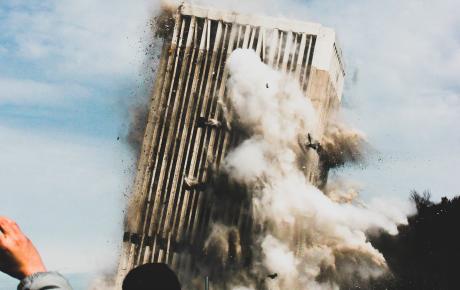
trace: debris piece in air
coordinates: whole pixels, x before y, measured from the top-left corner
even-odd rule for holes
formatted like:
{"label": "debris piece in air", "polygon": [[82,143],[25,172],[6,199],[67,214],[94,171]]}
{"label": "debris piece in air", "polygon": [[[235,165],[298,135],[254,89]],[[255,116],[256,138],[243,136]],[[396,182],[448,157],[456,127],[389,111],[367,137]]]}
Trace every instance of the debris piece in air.
{"label": "debris piece in air", "polygon": [[219,120],[212,118],[206,119],[208,118],[203,117],[199,117],[197,121],[199,127],[204,127],[219,128],[223,125],[221,123]]}
{"label": "debris piece in air", "polygon": [[120,138],[118,135],[117,140],[117,141],[121,139]]}
{"label": "debris piece in air", "polygon": [[304,145],[308,148],[310,148],[316,151],[318,151],[319,147],[320,147],[320,143],[318,141],[314,140],[313,139],[310,134],[309,132],[307,135],[307,143]]}
{"label": "debris piece in air", "polygon": [[266,84],[266,88],[269,88],[269,84],[267,82]]}
{"label": "debris piece in air", "polygon": [[276,273],[271,274],[267,275],[268,278],[273,279],[277,278],[278,276],[278,274]]}
{"label": "debris piece in air", "polygon": [[204,190],[205,186],[205,184],[204,182],[200,182],[197,178],[191,177],[186,177],[184,178],[185,188],[188,190]]}

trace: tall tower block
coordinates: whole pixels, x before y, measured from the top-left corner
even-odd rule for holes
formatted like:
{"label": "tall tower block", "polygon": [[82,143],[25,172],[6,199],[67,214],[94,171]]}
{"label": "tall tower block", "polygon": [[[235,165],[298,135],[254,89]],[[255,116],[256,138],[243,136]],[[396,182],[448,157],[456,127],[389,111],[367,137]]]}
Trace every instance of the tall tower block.
{"label": "tall tower block", "polygon": [[[249,48],[254,50],[266,64],[295,78],[305,93],[312,101],[319,115],[320,123],[314,138],[321,140],[322,133],[330,115],[340,104],[345,73],[341,52],[334,31],[319,24],[233,13],[184,4],[172,15],[171,28],[164,36],[164,43],[151,102],[148,120],[137,170],[132,201],[128,211],[118,275],[120,281],[131,268],[149,262],[164,262],[169,264],[181,274],[193,270],[194,257],[201,254],[211,213],[225,215],[244,232],[248,218],[247,204],[229,204],[226,212],[216,213],[213,208],[212,192],[206,191],[210,170],[218,170],[222,160],[230,150],[240,139],[238,132],[224,127],[222,102],[226,97],[226,82],[228,75],[225,64],[232,51],[238,48]],[[308,167],[304,172],[313,183],[319,182],[318,155],[314,151],[308,153]]]}

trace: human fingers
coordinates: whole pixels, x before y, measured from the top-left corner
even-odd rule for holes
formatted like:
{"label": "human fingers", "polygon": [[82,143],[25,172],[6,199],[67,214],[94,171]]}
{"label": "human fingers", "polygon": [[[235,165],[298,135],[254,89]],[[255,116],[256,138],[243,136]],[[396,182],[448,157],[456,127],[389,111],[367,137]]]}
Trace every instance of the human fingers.
{"label": "human fingers", "polygon": [[2,248],[6,237],[5,235],[8,231],[8,222],[6,217],[0,216],[0,248]]}
{"label": "human fingers", "polygon": [[9,218],[5,217],[0,217],[0,230],[1,230],[3,234],[8,235],[18,234],[21,233],[19,227],[15,221]]}
{"label": "human fingers", "polygon": [[8,226],[9,222],[8,221],[9,219],[5,217],[1,216],[0,217],[0,234],[4,234],[8,232]]}
{"label": "human fingers", "polygon": [[8,218],[4,217],[0,217],[0,241],[1,245],[4,245],[4,242],[8,239],[18,240],[27,239],[23,233],[21,231],[17,223],[14,221]]}

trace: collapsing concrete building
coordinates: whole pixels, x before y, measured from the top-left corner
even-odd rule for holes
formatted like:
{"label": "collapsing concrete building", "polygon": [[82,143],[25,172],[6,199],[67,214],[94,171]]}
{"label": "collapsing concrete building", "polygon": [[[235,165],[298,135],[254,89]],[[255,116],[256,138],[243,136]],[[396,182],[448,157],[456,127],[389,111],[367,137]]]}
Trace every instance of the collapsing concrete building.
{"label": "collapsing concrete building", "polygon": [[[242,232],[250,230],[250,201],[241,200],[222,209],[213,208],[213,192],[206,189],[214,172],[218,172],[221,162],[231,148],[241,140],[240,132],[228,124],[225,115],[227,69],[225,65],[229,55],[237,48],[252,48],[266,64],[297,79],[303,91],[312,101],[318,113],[320,121],[318,129],[310,134],[316,140],[320,140],[329,116],[339,106],[345,73],[340,49],[337,43],[334,31],[319,24],[237,14],[188,5],[181,5],[172,17],[171,29],[163,34],[164,42],[139,161],[132,201],[128,210],[118,277],[122,278],[132,267],[149,262],[164,262],[169,264],[183,276],[194,271],[196,258],[202,255],[211,215],[221,215]],[[308,164],[304,172],[312,183],[320,183],[319,157],[315,150],[306,150]]]}

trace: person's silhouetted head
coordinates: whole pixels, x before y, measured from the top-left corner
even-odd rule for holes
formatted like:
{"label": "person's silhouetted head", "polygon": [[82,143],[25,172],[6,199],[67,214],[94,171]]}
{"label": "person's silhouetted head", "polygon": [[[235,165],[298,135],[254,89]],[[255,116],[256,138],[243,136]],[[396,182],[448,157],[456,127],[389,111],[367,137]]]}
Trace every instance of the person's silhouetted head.
{"label": "person's silhouetted head", "polygon": [[166,264],[160,263],[149,263],[137,267],[131,270],[124,279],[122,287],[123,290],[180,290],[181,286],[178,279],[176,275]]}

